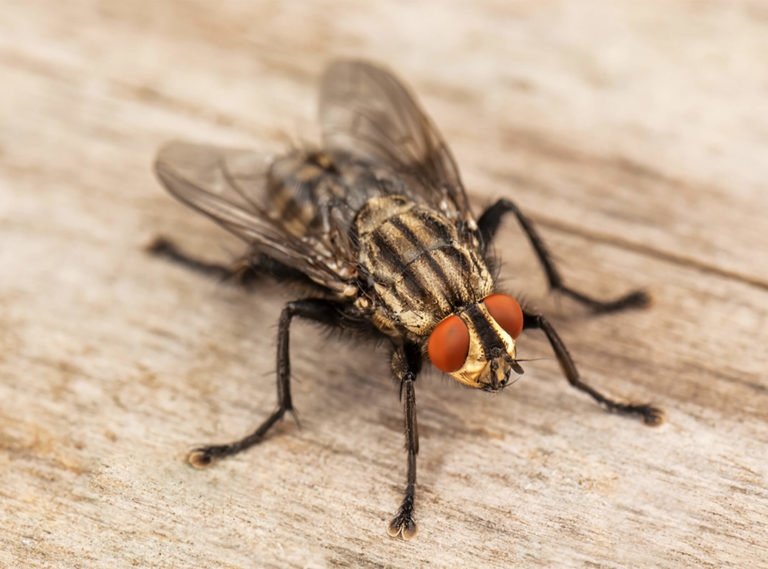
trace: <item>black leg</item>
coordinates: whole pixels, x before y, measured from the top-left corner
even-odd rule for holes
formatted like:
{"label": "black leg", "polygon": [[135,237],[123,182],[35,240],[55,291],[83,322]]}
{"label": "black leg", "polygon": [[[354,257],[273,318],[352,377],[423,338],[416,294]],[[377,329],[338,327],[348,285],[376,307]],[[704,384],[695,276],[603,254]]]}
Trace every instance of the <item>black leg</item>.
{"label": "black leg", "polygon": [[291,396],[290,385],[289,332],[292,318],[297,316],[331,325],[338,325],[341,317],[340,305],[326,299],[306,299],[287,303],[281,313],[278,328],[277,365],[277,387],[278,409],[274,412],[251,434],[237,441],[227,444],[206,446],[193,450],[188,456],[189,463],[198,468],[206,466],[216,459],[236,454],[259,443],[273,426],[288,412],[294,412]]}
{"label": "black leg", "polygon": [[546,274],[551,290],[560,292],[570,297],[598,313],[612,312],[630,308],[644,307],[650,303],[650,296],[643,291],[634,291],[614,300],[608,301],[600,301],[573,289],[564,284],[562,277],[552,262],[550,254],[530,220],[525,216],[513,202],[502,198],[483,213],[478,222],[480,234],[485,247],[491,243],[499,227],[502,217],[509,212],[513,213],[527,236]]}
{"label": "black leg", "polygon": [[416,459],[419,444],[415,400],[415,380],[421,366],[421,354],[417,346],[407,345],[397,349],[393,356],[392,366],[394,374],[400,382],[400,392],[404,407],[404,422],[407,456],[407,480],[405,493],[397,515],[391,520],[387,529],[389,535],[395,537],[399,535],[406,540],[413,538],[418,533],[418,527],[413,518],[416,476]]}
{"label": "black leg", "polygon": [[303,285],[320,293],[327,293],[328,290],[314,282],[302,272],[279,262],[263,254],[249,254],[233,265],[227,265],[202,261],[186,253],[170,240],[163,237],[158,237],[145,248],[150,254],[163,258],[210,277],[248,287],[255,283],[262,276],[268,276],[280,281],[287,281]]}
{"label": "black leg", "polygon": [[610,411],[625,414],[640,415],[647,426],[658,426],[664,421],[664,414],[662,410],[649,404],[629,404],[617,402],[607,397],[589,385],[580,380],[579,373],[567,349],[553,327],[544,316],[537,314],[524,313],[524,330],[535,329],[541,329],[545,334],[569,383],[574,387],[588,394],[596,401],[604,406]]}
{"label": "black leg", "polygon": [[145,248],[151,254],[163,258],[200,273],[224,281],[230,281],[247,286],[257,280],[260,272],[256,266],[246,261],[230,266],[202,261],[191,256],[180,250],[175,243],[164,237],[158,237]]}

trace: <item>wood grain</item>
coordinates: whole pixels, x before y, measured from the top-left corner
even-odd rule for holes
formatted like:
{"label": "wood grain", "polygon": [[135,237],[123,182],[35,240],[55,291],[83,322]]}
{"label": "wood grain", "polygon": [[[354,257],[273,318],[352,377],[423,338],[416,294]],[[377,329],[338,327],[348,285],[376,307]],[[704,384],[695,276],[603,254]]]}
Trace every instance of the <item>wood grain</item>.
{"label": "wood grain", "polygon": [[[43,1],[10,4],[0,11],[0,316],[0,567],[755,567],[766,566],[768,327],[768,160],[768,9],[762,1],[535,2],[249,2]],[[497,197],[513,197],[536,221],[572,285],[608,297],[638,286],[651,290],[656,301],[650,310],[593,318],[568,300],[546,297],[543,277],[517,227],[506,225],[498,244],[506,284],[548,313],[590,382],[625,398],[654,401],[667,409],[668,422],[657,430],[605,413],[566,385],[544,340],[533,333],[520,341],[527,374],[498,397],[462,389],[434,372],[417,385],[421,442],[417,502],[418,538],[407,543],[387,538],[384,526],[397,506],[405,475],[401,412],[383,348],[342,341],[304,323],[292,331],[295,397],[303,428],[286,421],[263,446],[201,472],[184,465],[184,454],[195,443],[232,439],[245,433],[274,407],[274,325],[287,292],[268,284],[251,293],[212,282],[147,256],[142,248],[155,234],[167,234],[213,261],[234,257],[238,243],[170,199],[150,175],[156,147],[171,137],[278,150],[315,139],[316,81],[325,63],[341,55],[385,62],[412,84],[455,150],[477,211]]]}

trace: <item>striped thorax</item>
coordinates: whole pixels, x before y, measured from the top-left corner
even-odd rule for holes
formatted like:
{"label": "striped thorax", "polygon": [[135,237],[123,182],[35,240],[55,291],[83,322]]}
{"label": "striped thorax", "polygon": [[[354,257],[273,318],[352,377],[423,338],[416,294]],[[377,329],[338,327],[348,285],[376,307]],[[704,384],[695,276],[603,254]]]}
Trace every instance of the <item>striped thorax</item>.
{"label": "striped thorax", "polygon": [[358,214],[355,224],[358,242],[358,266],[374,299],[374,322],[384,332],[398,335],[405,331],[416,338],[428,335],[441,320],[458,309],[478,301],[493,291],[493,278],[485,262],[471,245],[461,240],[456,224],[446,219],[433,209],[398,195],[374,197],[366,203]]}
{"label": "striped thorax", "polygon": [[396,194],[371,198],[358,213],[355,223],[359,252],[358,269],[369,293],[360,298],[359,305],[370,312],[373,323],[384,332],[393,336],[405,335],[426,348],[426,339],[449,318],[459,327],[460,342],[443,346],[461,366],[440,366],[430,351],[433,362],[463,384],[489,390],[497,390],[506,385],[515,354],[515,340],[494,318],[483,301],[494,289],[493,277],[473,238],[462,234],[458,225],[434,209]]}

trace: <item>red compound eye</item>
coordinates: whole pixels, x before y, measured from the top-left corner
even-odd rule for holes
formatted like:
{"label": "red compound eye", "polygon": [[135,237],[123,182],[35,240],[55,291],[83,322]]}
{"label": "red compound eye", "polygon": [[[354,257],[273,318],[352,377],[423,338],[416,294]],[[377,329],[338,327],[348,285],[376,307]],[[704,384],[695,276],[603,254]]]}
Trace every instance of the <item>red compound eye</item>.
{"label": "red compound eye", "polygon": [[511,337],[516,339],[521,333],[523,326],[523,314],[520,305],[510,296],[503,294],[495,294],[485,297],[484,302],[490,314],[496,321]]}
{"label": "red compound eye", "polygon": [[466,324],[457,315],[451,315],[440,322],[430,335],[428,343],[428,352],[430,359],[435,366],[442,371],[448,373],[455,371],[462,367],[468,354],[470,337]]}

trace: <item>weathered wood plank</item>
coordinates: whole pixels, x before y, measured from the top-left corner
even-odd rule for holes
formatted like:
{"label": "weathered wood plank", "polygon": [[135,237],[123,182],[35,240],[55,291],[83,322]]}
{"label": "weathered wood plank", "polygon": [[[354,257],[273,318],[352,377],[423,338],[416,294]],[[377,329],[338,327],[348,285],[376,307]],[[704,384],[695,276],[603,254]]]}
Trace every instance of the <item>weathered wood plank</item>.
{"label": "weathered wood plank", "polygon": [[[42,2],[0,10],[0,420],[0,520],[0,566],[324,567],[505,566],[758,567],[768,555],[762,529],[768,505],[765,459],[768,314],[767,164],[762,158],[768,134],[767,10],[758,2],[711,4],[685,2],[512,4],[507,2],[353,5],[336,0],[314,3],[97,2]],[[544,297],[544,279],[516,227],[504,228],[498,248],[507,284],[550,314],[588,380],[616,394],[663,404],[670,418],[659,430],[606,414],[567,386],[541,336],[523,337],[520,355],[533,358],[521,380],[498,397],[470,392],[433,373],[419,381],[419,538],[406,544],[386,538],[383,527],[397,505],[404,477],[400,409],[383,350],[337,340],[303,323],[293,331],[295,394],[303,429],[287,422],[261,447],[202,472],[184,466],[184,453],[194,443],[237,438],[274,406],[274,327],[285,292],[268,285],[252,293],[217,284],[146,256],[141,247],[160,231],[215,260],[236,254],[237,243],[169,199],[150,175],[151,158],[160,142],[173,137],[277,149],[314,138],[315,82],[324,64],[335,56],[352,54],[387,62],[412,84],[453,145],[478,208],[499,196],[514,197],[534,217],[572,284],[608,296],[639,285],[652,290],[656,303],[647,311],[592,318],[568,301]]]}

